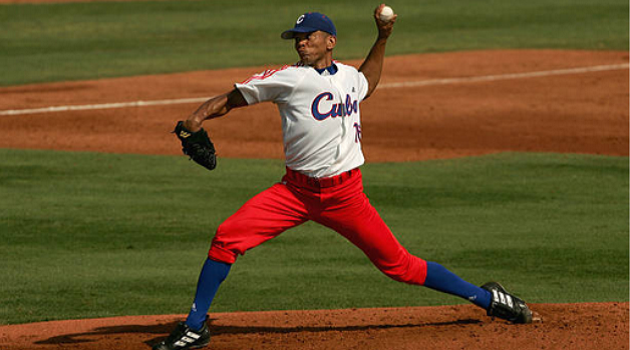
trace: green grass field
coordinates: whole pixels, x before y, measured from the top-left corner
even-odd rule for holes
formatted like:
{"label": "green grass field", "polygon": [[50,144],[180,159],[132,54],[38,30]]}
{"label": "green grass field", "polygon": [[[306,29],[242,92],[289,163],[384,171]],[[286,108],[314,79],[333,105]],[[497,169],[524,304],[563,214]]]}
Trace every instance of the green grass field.
{"label": "green grass field", "polygon": [[[284,168],[282,161],[222,159],[218,169],[210,173],[181,157],[101,154],[0,149],[0,325],[46,320],[124,315],[185,313],[192,301],[196,280],[216,226],[253,195],[279,180]],[[531,303],[622,301],[629,300],[628,157],[510,153],[461,159],[394,164],[368,164],[363,168],[367,195],[403,244],[420,257],[440,262],[475,284],[497,279]],[[280,41],[279,32],[290,27],[300,13],[314,9],[328,14],[335,20],[339,33],[338,60],[365,56],[376,35],[371,16],[372,6],[362,1],[320,1],[316,7],[284,1],[215,1],[124,2],[0,5],[0,86],[211,69],[235,66],[272,65],[296,61],[290,42]],[[544,48],[600,50],[628,50],[628,2],[619,0],[435,1],[392,0],[388,3],[400,14],[395,33],[388,45],[388,55],[479,49]],[[378,272],[358,250],[333,232],[314,224],[305,224],[242,256],[222,287],[211,311],[336,308],[455,304],[464,301],[425,289],[393,282]]]}
{"label": "green grass field", "polygon": [[[312,7],[299,3],[278,0],[268,1],[243,0],[235,1],[210,1],[120,2],[94,2],[88,3],[0,5],[0,86],[45,82],[214,69],[226,67],[292,63],[297,60],[290,42],[279,39],[280,32],[291,27],[298,15],[310,9],[326,13],[334,20],[338,30],[339,44],[336,50],[336,59],[363,58],[374,41],[376,32],[371,15],[376,3],[368,5],[359,0],[321,1]],[[529,48],[562,48],[569,49],[628,50],[628,2],[623,0],[603,0],[595,2],[584,0],[486,0],[473,2],[460,0],[435,1],[391,0],[390,4],[399,15],[394,36],[387,47],[389,55],[429,52],[482,49]]]}
{"label": "green grass field", "polygon": [[[219,169],[211,173],[182,157],[13,150],[0,150],[0,230],[2,234],[0,280],[0,322],[9,323],[102,316],[185,313],[192,299],[197,277],[215,228],[251,196],[278,181],[284,170],[281,160],[221,160]],[[489,280],[500,280],[531,303],[628,301],[628,160],[624,157],[511,153],[462,159],[393,164],[369,164],[363,167],[367,195],[402,243],[417,256],[439,262],[478,285]],[[218,295],[212,311],[287,309],[308,309],[453,304],[465,301],[426,289],[393,282],[376,270],[359,250],[328,229],[309,223],[285,233],[240,257]]]}

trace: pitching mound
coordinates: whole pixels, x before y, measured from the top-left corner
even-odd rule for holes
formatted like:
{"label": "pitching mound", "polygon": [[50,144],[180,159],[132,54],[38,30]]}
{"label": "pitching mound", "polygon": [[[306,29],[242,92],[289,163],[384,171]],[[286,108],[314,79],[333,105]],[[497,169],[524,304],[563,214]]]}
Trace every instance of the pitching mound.
{"label": "pitching mound", "polygon": [[[542,321],[527,325],[513,325],[486,317],[483,311],[473,306],[423,307],[340,310],[221,313],[211,315],[212,342],[208,349],[217,350],[255,349],[259,350],[350,349],[442,349],[496,349],[509,350],[570,349],[574,350],[591,349],[628,349],[629,332],[628,303],[586,303],[582,304],[538,304],[531,307],[543,317]],[[139,316],[131,317],[62,321],[0,327],[0,344],[3,350],[52,349],[111,350],[144,350],[163,339],[183,316]]]}

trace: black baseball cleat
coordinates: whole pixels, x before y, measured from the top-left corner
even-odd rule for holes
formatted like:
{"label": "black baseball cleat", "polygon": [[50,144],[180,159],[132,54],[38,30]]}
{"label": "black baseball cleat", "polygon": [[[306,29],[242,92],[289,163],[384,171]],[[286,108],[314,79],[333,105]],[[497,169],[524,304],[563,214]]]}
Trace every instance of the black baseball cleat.
{"label": "black baseball cleat", "polygon": [[171,333],[168,338],[157,345],[153,346],[153,350],[172,350],[195,349],[202,348],[208,345],[210,341],[210,334],[206,323],[205,321],[203,327],[200,331],[195,331],[190,328],[183,322],[179,322],[176,328]]}
{"label": "black baseball cleat", "polygon": [[487,310],[487,316],[497,317],[513,323],[526,324],[532,322],[532,312],[523,300],[507,292],[503,286],[496,282],[489,282],[480,287],[488,291],[492,294],[491,304]]}

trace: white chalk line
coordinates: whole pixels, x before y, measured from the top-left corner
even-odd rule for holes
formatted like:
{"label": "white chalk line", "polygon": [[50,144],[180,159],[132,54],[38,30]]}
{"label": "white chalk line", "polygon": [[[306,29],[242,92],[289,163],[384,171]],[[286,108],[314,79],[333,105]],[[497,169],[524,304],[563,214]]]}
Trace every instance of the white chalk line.
{"label": "white chalk line", "polygon": [[169,105],[191,103],[199,103],[207,101],[210,97],[204,97],[202,98],[193,98],[171,99],[147,101],[138,101],[113,103],[82,105],[56,106],[40,108],[30,109],[8,110],[0,111],[0,115],[18,115],[29,114],[46,113],[68,111],[92,110],[109,109],[135,107],[140,107],[160,105]]}
{"label": "white chalk line", "polygon": [[494,75],[437,79],[420,81],[391,83],[379,85],[379,88],[389,88],[412,87],[432,85],[439,85],[459,83],[465,83],[482,82],[525,78],[542,77],[558,75],[566,75],[615,70],[626,69],[630,68],[630,64],[627,63],[623,64],[605,65],[575,68],[542,71]]}
{"label": "white chalk line", "polygon": [[[594,72],[626,69],[630,68],[630,64],[626,63],[624,64],[602,65],[564,69],[493,75],[466,77],[447,78],[405,82],[379,84],[378,89],[430,86],[437,85],[483,82],[514,79],[519,79],[560,75],[580,74]],[[0,111],[0,116],[17,115],[71,111],[109,109],[163,105],[170,105],[192,103],[201,103],[206,101],[212,97],[204,97],[200,98],[189,98],[125,102],[83,105],[54,106],[41,108],[9,110]]]}

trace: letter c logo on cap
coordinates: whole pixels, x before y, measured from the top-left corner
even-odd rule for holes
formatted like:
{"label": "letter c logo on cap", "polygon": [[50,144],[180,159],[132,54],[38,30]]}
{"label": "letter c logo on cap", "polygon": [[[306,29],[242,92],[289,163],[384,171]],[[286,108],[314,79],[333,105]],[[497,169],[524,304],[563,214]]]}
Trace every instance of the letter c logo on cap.
{"label": "letter c logo on cap", "polygon": [[299,24],[303,22],[305,16],[303,15],[302,15],[297,19],[296,24]]}

